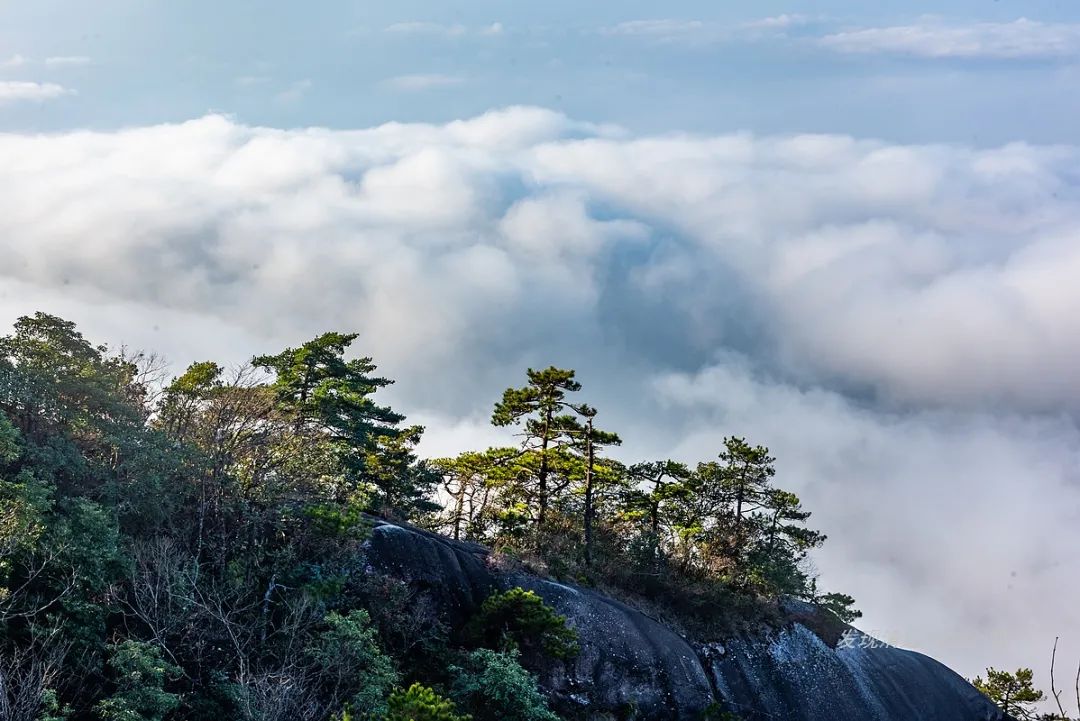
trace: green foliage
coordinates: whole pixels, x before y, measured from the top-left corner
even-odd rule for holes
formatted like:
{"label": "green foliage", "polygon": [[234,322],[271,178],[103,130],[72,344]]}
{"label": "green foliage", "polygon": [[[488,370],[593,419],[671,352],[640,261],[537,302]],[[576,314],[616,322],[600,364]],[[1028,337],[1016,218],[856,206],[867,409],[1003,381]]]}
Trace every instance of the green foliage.
{"label": "green foliage", "polygon": [[579,480],[583,498],[582,520],[583,528],[583,550],[585,565],[592,565],[595,549],[596,519],[600,496],[608,486],[618,484],[622,475],[622,466],[598,458],[604,446],[622,445],[621,439],[617,434],[599,429],[593,424],[598,410],[582,404],[571,407],[581,418],[561,417],[559,421],[564,433],[570,436],[570,447],[577,456],[577,463],[570,465],[570,480]]}
{"label": "green foliage", "polygon": [[652,483],[651,493],[630,496],[629,511],[649,520],[648,534],[655,537],[658,549],[683,573],[709,576],[743,591],[772,596],[812,597],[811,580],[803,569],[808,552],[822,544],[826,537],[804,526],[811,514],[803,509],[797,495],[774,487],[775,464],[766,447],[752,445],[740,437],[726,438],[718,461],[699,463],[693,471],[672,462],[645,464],[632,468],[633,474]]}
{"label": "green foliage", "polygon": [[565,617],[558,614],[534,592],[517,587],[501,593],[494,593],[485,600],[477,613],[469,622],[468,634],[482,645],[501,650],[522,649],[526,650],[539,649],[551,656],[558,658],[571,658],[579,652],[577,632],[568,626]]}
{"label": "green foliage", "polygon": [[479,649],[468,654],[461,667],[452,667],[450,671],[453,678],[451,696],[461,708],[467,709],[476,721],[558,721],[558,717],[548,709],[546,700],[537,688],[535,679],[520,665],[517,651],[498,652],[487,649]]}
{"label": "green foliage", "polygon": [[527,418],[526,426],[533,435],[540,435],[544,432],[543,425],[566,407],[566,393],[579,391],[582,387],[574,378],[576,373],[572,370],[559,369],[552,366],[546,369],[538,371],[531,369],[527,371],[528,384],[522,388],[505,390],[501,402],[496,404],[492,417],[493,425],[504,426],[519,423],[522,419],[535,414],[537,418]]}
{"label": "green foliage", "polygon": [[849,595],[841,593],[828,593],[815,599],[818,605],[834,614],[842,621],[846,623],[851,623],[863,616],[862,612],[854,608],[855,599]]}
{"label": "green foliage", "polygon": [[71,713],[70,707],[62,705],[56,691],[50,688],[45,688],[42,692],[39,713],[35,721],[67,721]]}
{"label": "green foliage", "polygon": [[319,670],[321,684],[328,693],[346,697],[353,708],[375,714],[384,711],[387,695],[399,679],[391,659],[382,652],[377,643],[376,633],[365,610],[354,610],[343,616],[333,611],[325,617],[325,630],[318,634],[306,650],[312,665]]}
{"label": "green foliage", "polygon": [[[404,416],[374,402],[372,394],[393,381],[371,375],[376,367],[367,356],[346,361],[345,352],[358,335],[332,332],[324,334],[296,348],[290,348],[276,355],[255,357],[252,364],[275,374],[275,378],[270,387],[280,408],[297,436],[316,440],[315,447],[324,445],[334,459],[331,469],[337,476],[329,486],[336,500],[367,495],[369,508],[388,515],[399,515],[403,518],[436,508],[426,497],[438,478],[414,454],[423,430],[420,426],[398,428]],[[301,445],[301,456],[307,450]]]}
{"label": "green foliage", "polygon": [[368,497],[354,495],[339,503],[327,502],[316,503],[305,508],[304,513],[312,522],[315,529],[319,532],[338,539],[367,540],[374,523],[367,513],[369,502]]}
{"label": "green foliage", "polygon": [[[43,720],[90,719],[237,718],[264,721],[331,717],[347,708],[354,718],[372,719],[385,712],[488,719],[553,719],[532,679],[518,661],[544,655],[566,658],[577,653],[577,633],[535,594],[518,588],[489,597],[465,630],[478,649],[446,675],[458,636],[418,587],[372,573],[362,556],[374,514],[443,528],[456,538],[488,543],[524,567],[577,582],[600,584],[677,615],[749,617],[761,598],[789,594],[815,600],[845,620],[857,614],[843,594],[819,594],[802,561],[825,537],[805,527],[809,516],[795,496],[773,486],[774,462],[766,448],[727,438],[718,459],[692,467],[672,460],[626,466],[606,454],[621,438],[594,425],[597,410],[573,399],[582,389],[571,369],[528,370],[527,385],[504,392],[491,417],[495,426],[516,428],[521,442],[430,462],[418,457],[422,429],[374,399],[390,381],[377,376],[370,357],[346,358],[357,335],[331,332],[235,369],[201,360],[167,383],[151,355],[116,353],[90,342],[69,322],[42,312],[17,321],[11,334],[0,338],[0,659],[36,653],[43,628],[62,653],[49,658],[58,673],[41,687]],[[461,714],[423,685],[390,694],[402,677],[451,689]]]}
{"label": "green foliage", "polygon": [[42,313],[17,320],[14,334],[0,339],[0,407],[22,436],[22,462],[42,482],[54,485],[64,494],[92,497],[113,504],[119,521],[132,527],[160,523],[169,516],[171,495],[160,492],[179,470],[164,446],[147,430],[146,388],[138,381],[138,368],[132,360],[108,355],[105,348],[90,345],[70,322]]}
{"label": "green foliage", "polygon": [[513,548],[524,546],[529,532],[534,526],[532,510],[534,481],[539,468],[539,454],[517,448],[499,447],[480,452],[466,452],[455,458],[436,459],[430,466],[443,476],[443,487],[451,501],[443,524],[454,538],[471,538],[488,542],[497,547],[509,546]]}
{"label": "green foliage", "polygon": [[572,406],[566,399],[566,393],[579,391],[582,387],[575,379],[575,371],[551,367],[539,371],[527,369],[528,384],[524,387],[507,389],[493,410],[492,423],[496,426],[524,425],[523,449],[537,458],[535,485],[525,492],[536,497],[536,524],[543,525],[551,495],[549,483],[557,472],[562,460],[561,448],[567,441],[571,428],[565,416],[559,415]]}
{"label": "green foliage", "polygon": [[1034,705],[1045,699],[1043,692],[1036,689],[1033,684],[1033,670],[1023,667],[1015,672],[1001,671],[988,667],[985,680],[981,677],[977,677],[971,682],[975,687],[1000,707],[1003,712],[1020,719],[1035,719]]}
{"label": "green foliage", "polygon": [[456,706],[452,701],[439,695],[432,689],[415,682],[407,690],[397,689],[389,697],[384,721],[470,721],[471,716],[456,713]]}
{"label": "green foliage", "polygon": [[0,415],[0,464],[8,464],[14,461],[20,456],[21,452],[19,442],[19,432],[5,415]]}
{"label": "green foliage", "polygon": [[165,661],[159,648],[146,643],[129,639],[109,647],[108,664],[116,689],[112,695],[98,703],[94,709],[103,721],[159,721],[179,706],[179,696],[164,690],[167,681],[181,673],[181,669]]}
{"label": "green foliage", "polygon": [[23,560],[32,556],[47,529],[47,517],[52,506],[51,489],[39,483],[27,472],[18,475],[14,481],[3,480],[0,475],[0,604],[13,602],[12,591],[4,586]]}
{"label": "green foliage", "polygon": [[259,356],[252,361],[255,366],[272,371],[276,375],[272,387],[279,401],[299,426],[308,425],[328,431],[336,439],[348,442],[367,438],[373,434],[394,435],[393,427],[403,418],[388,408],[376,405],[370,396],[379,388],[389,385],[393,381],[369,375],[376,368],[369,357],[345,360],[344,353],[358,335],[332,332],[322,335],[294,349],[289,348],[276,355]]}
{"label": "green foliage", "polygon": [[[189,715],[223,713],[241,701],[247,709],[338,703],[339,694],[377,707],[396,678],[391,661],[374,646],[374,633],[346,611],[320,625],[323,615],[304,594],[317,589],[324,601],[340,596],[368,524],[361,511],[384,498],[411,513],[424,495],[422,465],[412,454],[420,429],[396,430],[400,416],[371,402],[371,393],[387,383],[368,376],[368,361],[343,361],[342,354],[351,336],[331,335],[265,360],[280,373],[269,386],[248,367],[228,373],[215,362],[196,363],[165,387],[156,405],[144,383],[150,361],[144,356],[118,357],[86,341],[71,323],[44,313],[17,321],[14,334],[0,338],[0,631],[9,619],[19,619],[0,639],[0,653],[28,646],[28,624],[44,618],[61,627],[68,653],[63,686],[73,698],[57,698],[58,710],[70,702],[78,718],[88,717],[91,707],[113,719],[138,713],[139,695],[123,688],[104,699],[99,677],[101,656],[134,663],[127,647],[109,648],[105,641],[121,632],[151,639],[184,674],[173,681]],[[286,687],[296,698],[270,698]]]}
{"label": "green foliage", "polygon": [[667,604],[691,606],[680,594],[700,595],[700,608],[708,608],[707,600],[730,591],[747,599],[793,597],[819,601],[846,620],[858,617],[844,595],[819,595],[806,563],[809,552],[823,544],[826,536],[806,527],[810,515],[796,495],[774,486],[775,460],[766,448],[737,437],[726,438],[717,460],[698,464],[694,469],[673,460],[639,463],[628,468],[602,454],[605,446],[620,444],[618,435],[594,428],[595,410],[568,397],[582,390],[572,371],[552,367],[541,371],[529,370],[527,386],[507,389],[493,411],[493,425],[522,427],[521,448],[494,448],[434,462],[451,503],[441,522],[454,537],[482,541],[526,561],[537,571],[583,583],[598,583]]}
{"label": "green foliage", "polygon": [[676,520],[675,509],[688,498],[692,489],[687,485],[691,478],[691,471],[685,464],[670,460],[637,463],[628,469],[628,475],[634,485],[624,497],[622,512],[625,520],[644,521],[649,534],[656,538],[669,532]]}
{"label": "green foliage", "polygon": [[416,449],[424,430],[422,426],[410,426],[399,430],[394,436],[377,435],[374,439],[374,445],[367,450],[364,460],[365,477],[375,490],[373,506],[384,515],[398,517],[401,521],[437,511],[441,507],[429,498],[432,488],[439,482],[439,475],[424,461],[417,458]]}

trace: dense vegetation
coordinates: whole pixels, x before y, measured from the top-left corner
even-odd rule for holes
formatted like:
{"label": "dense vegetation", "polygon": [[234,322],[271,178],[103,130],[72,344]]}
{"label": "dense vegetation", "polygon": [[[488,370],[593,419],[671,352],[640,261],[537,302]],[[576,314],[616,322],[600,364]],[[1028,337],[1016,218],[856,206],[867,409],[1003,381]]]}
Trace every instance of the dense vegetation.
{"label": "dense vegetation", "polygon": [[717,459],[690,466],[670,460],[625,465],[605,452],[622,440],[597,426],[597,410],[576,399],[582,388],[568,369],[529,370],[526,386],[504,392],[491,421],[517,430],[521,443],[433,461],[416,456],[422,430],[373,398],[386,384],[369,358],[347,359],[354,335],[331,333],[233,370],[201,361],[169,381],[154,357],[111,352],[86,341],[72,323],[42,313],[21,319],[0,342],[0,718],[10,721],[216,719],[523,719],[554,719],[527,668],[537,654],[570,659],[577,651],[575,633],[537,597],[516,588],[488,599],[470,624],[454,629],[406,585],[366,570],[362,551],[372,515],[412,522],[486,544],[551,575],[605,587],[708,631],[706,608],[761,608],[784,594],[817,601],[845,619],[854,617],[849,596],[820,594],[803,561],[825,537],[807,528],[798,497],[773,485],[774,461],[765,448],[728,437]]}
{"label": "dense vegetation", "polygon": [[825,542],[825,536],[805,526],[809,515],[796,495],[774,486],[775,464],[767,449],[737,437],[726,438],[717,458],[692,466],[668,459],[627,465],[603,453],[606,448],[622,445],[619,435],[596,427],[597,410],[573,398],[581,389],[571,369],[528,370],[527,386],[507,389],[493,411],[492,424],[517,428],[520,443],[433,461],[441,478],[445,509],[432,522],[452,537],[478,541],[538,565],[540,571],[655,601],[655,608],[685,623],[700,615],[715,623],[718,608],[748,608],[762,599],[791,596],[815,601],[848,622],[859,616],[850,597],[839,593],[818,594],[816,580],[806,571],[807,552]]}

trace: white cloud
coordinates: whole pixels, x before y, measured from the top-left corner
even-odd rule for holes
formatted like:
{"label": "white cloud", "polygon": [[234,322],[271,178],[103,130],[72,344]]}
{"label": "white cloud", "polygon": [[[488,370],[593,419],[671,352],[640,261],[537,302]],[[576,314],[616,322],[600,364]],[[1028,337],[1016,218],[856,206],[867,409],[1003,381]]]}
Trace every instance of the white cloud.
{"label": "white cloud", "polygon": [[86,56],[55,56],[47,57],[44,62],[46,66],[60,67],[81,66],[91,64],[91,59]]}
{"label": "white cloud", "polygon": [[541,108],[513,108],[441,125],[396,123],[352,131],[257,129],[220,117],[106,133],[0,134],[0,324],[37,308],[69,315],[93,338],[165,350],[179,363],[210,357],[236,361],[330,329],[359,330],[360,349],[400,382],[386,396],[397,408],[429,423],[428,449],[441,453],[493,438],[483,421],[497,395],[529,366],[552,363],[578,368],[590,398],[635,457],[677,455],[689,460],[711,456],[724,433],[744,434],[775,449],[782,483],[801,492],[830,541],[818,561],[828,585],[858,596],[872,625],[900,643],[916,645],[971,675],[987,665],[1038,665],[1043,642],[1080,627],[1072,599],[1080,590],[1073,557],[1078,535],[1080,364],[1080,182],[1080,147],[1014,144],[996,148],[900,145],[836,136],[638,136],[576,122]]}
{"label": "white cloud", "polygon": [[[124,134],[61,137],[41,144],[41,159],[23,159],[37,183],[16,182],[19,164],[9,160],[10,198],[23,198],[8,209],[4,238],[30,232],[30,213],[40,198],[30,188],[54,187],[47,160],[61,142],[96,144],[135,167],[130,177],[153,171],[126,155],[127,148],[151,135],[175,137],[190,146],[182,157],[167,156],[189,191],[210,192],[195,181],[208,173],[222,192],[197,205],[208,210],[256,187],[267,193],[289,188],[288,204],[327,205],[313,219],[341,210],[343,223],[359,213],[382,224],[451,225],[455,232],[499,250],[542,252],[544,219],[565,214],[570,247],[598,249],[584,240],[602,228],[617,227],[625,242],[651,232],[651,264],[633,266],[632,282],[679,301],[684,320],[702,323],[703,340],[724,337],[724,316],[709,320],[713,302],[753,300],[775,366],[786,373],[819,381],[843,378],[893,404],[988,408],[1004,404],[1032,411],[1080,410],[1080,385],[1073,383],[1071,370],[1080,359],[1080,339],[1070,308],[1080,301],[1068,280],[1080,260],[1072,240],[1080,229],[1077,189],[1071,175],[1080,154],[1075,148],[1014,145],[981,151],[955,146],[897,146],[836,136],[757,138],[751,136],[559,139],[608,132],[537,109],[517,109],[441,126],[393,125],[358,133],[293,133],[245,128],[216,117]],[[123,178],[105,176],[76,196],[49,201],[98,217],[123,240],[128,221],[158,226],[168,215],[111,214],[133,201],[109,196],[105,208],[87,203]],[[666,284],[710,271],[740,280],[709,293],[681,293]],[[45,213],[39,234],[45,247],[66,237],[55,223],[84,217]],[[497,209],[503,182],[516,176],[528,195]],[[166,209],[183,198],[153,195],[143,182],[132,193]],[[19,157],[31,140],[7,138],[5,157]],[[593,202],[619,210],[599,225],[591,217]],[[425,87],[457,81],[421,76],[403,87]],[[435,203],[419,212],[413,207],[420,190]],[[512,227],[519,229],[495,243],[491,229]],[[26,97],[54,95],[32,83]],[[196,228],[213,220],[182,213]],[[249,207],[229,222],[254,219]],[[60,187],[83,177],[63,174]],[[161,240],[154,232],[140,243]]]}
{"label": "white cloud", "polygon": [[601,28],[600,33],[608,36],[633,38],[658,43],[671,43],[696,44],[713,41],[727,37],[726,30],[698,20],[668,19],[646,19],[621,22],[615,25]]}
{"label": "white cloud", "polygon": [[658,37],[675,37],[699,32],[705,28],[705,23],[698,20],[660,19],[625,21],[603,29],[604,34]]}
{"label": "white cloud", "polygon": [[702,47],[734,42],[751,42],[784,36],[788,30],[813,22],[809,16],[793,14],[783,14],[740,23],[726,24],[698,20],[676,19],[652,19],[625,21],[612,26],[601,28],[600,33],[607,36],[632,38],[653,43]]}
{"label": "white cloud", "polygon": [[990,665],[1037,667],[1040,685],[1047,686],[1044,670],[1053,637],[1061,635],[1072,660],[1080,653],[1080,637],[1075,632],[1080,616],[1071,601],[1076,562],[1064,549],[1080,544],[1080,432],[1069,419],[927,411],[902,414],[875,413],[821,386],[799,387],[755,374],[746,358],[726,357],[698,373],[668,373],[655,379],[654,392],[683,422],[684,434],[671,454],[691,461],[715,454],[725,431],[766,439],[778,459],[779,475],[813,512],[812,524],[827,531],[831,538],[816,556],[827,588],[856,589],[860,608],[867,614],[860,624],[891,643],[937,656],[970,677]]}
{"label": "white cloud", "polygon": [[811,22],[810,16],[799,14],[781,14],[774,16],[767,17],[745,23],[745,27],[774,30],[781,30],[799,26]]}
{"label": "white cloud", "polygon": [[505,26],[500,22],[493,22],[487,25],[472,27],[458,23],[447,24],[421,21],[396,22],[383,28],[384,33],[406,36],[411,35],[439,36],[450,38],[461,37],[469,35],[488,37],[494,37],[504,34]]}
{"label": "white cloud", "polygon": [[949,25],[934,20],[908,25],[859,29],[841,32],[825,36],[820,41],[824,46],[840,52],[857,54],[884,53],[928,58],[1045,59],[1080,56],[1080,24],[1045,23],[1022,18],[1010,23],[978,23],[966,25]]}
{"label": "white cloud", "polygon": [[75,93],[76,92],[54,83],[42,83],[26,81],[0,81],[0,105],[24,101],[39,102],[57,98]]}
{"label": "white cloud", "polygon": [[[92,60],[86,56],[50,56],[41,61],[44,66],[55,68],[81,66],[91,64]],[[11,68],[22,67],[31,64],[31,59],[20,54],[15,54],[4,60],[0,60],[0,68]]]}
{"label": "white cloud", "polygon": [[384,85],[395,90],[409,92],[422,91],[432,89],[450,87],[462,84],[465,79],[459,76],[440,74],[409,74],[389,78],[383,81]]}

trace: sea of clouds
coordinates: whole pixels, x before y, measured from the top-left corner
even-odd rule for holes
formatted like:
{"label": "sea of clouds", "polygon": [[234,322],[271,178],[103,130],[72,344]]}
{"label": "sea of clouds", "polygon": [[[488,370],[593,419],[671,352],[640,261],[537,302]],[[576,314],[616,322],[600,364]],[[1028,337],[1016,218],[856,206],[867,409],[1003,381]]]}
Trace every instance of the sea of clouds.
{"label": "sea of clouds", "polygon": [[359,331],[358,349],[399,382],[386,393],[397,409],[428,425],[425,452],[444,454],[505,439],[486,425],[491,405],[505,386],[519,383],[526,367],[554,364],[576,368],[604,426],[622,433],[624,458],[709,459],[729,433],[771,446],[778,459],[779,483],[799,493],[830,541],[815,558],[825,587],[853,593],[867,614],[862,627],[890,642],[927,651],[968,676],[994,665],[1046,667],[1054,635],[1063,635],[1063,653],[1079,656],[1080,432],[1080,148],[1015,145],[984,149],[947,145],[905,146],[841,136],[638,136],[619,128],[579,123],[543,108],[514,107],[443,125],[395,124],[352,130],[253,128],[217,114],[183,123],[102,132],[0,135],[0,323],[39,309],[74,319],[92,340],[162,351],[179,369],[194,359],[240,361],[331,329]]}

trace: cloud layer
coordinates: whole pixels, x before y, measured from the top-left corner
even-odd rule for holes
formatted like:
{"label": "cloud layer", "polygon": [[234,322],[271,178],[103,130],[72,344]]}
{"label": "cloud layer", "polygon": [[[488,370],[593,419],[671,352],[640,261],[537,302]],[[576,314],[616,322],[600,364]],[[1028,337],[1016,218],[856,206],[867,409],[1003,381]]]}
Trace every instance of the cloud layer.
{"label": "cloud layer", "polygon": [[84,56],[72,56],[51,56],[44,59],[44,65],[51,67],[62,67],[83,66],[91,63],[91,58]]}
{"label": "cloud layer", "polygon": [[801,44],[808,43],[838,53],[863,55],[876,54],[926,59],[999,60],[1066,60],[1080,56],[1080,24],[1043,22],[1021,18],[1011,22],[949,22],[933,17],[922,18],[909,24],[846,28],[838,27],[834,18],[796,14],[784,14],[738,23],[722,23],[693,19],[670,18],[629,20],[601,28],[600,35],[682,47],[700,47],[751,41],[782,41]]}
{"label": "cloud layer", "polygon": [[512,108],[442,125],[393,124],[353,131],[245,127],[223,116],[110,132],[0,137],[0,322],[39,308],[68,315],[96,337],[166,351],[178,364],[204,357],[239,359],[334,328],[362,332],[361,345],[399,385],[390,390],[397,407],[430,426],[427,450],[442,454],[496,437],[483,423],[494,397],[529,365],[556,363],[578,368],[591,398],[637,457],[710,458],[724,435],[738,432],[775,448],[783,483],[801,492],[831,541],[818,560],[827,584],[860,597],[870,630],[931,652],[970,675],[986,665],[1038,665],[1054,636],[1080,627],[1071,599],[1080,589],[1072,551],[1080,540],[1080,437],[1074,420],[1080,410],[1080,286],[1080,148],[1015,145],[980,150],[958,146],[901,146],[840,136],[636,136],[536,108]]}
{"label": "cloud layer", "polygon": [[816,18],[799,14],[781,14],[738,23],[727,23],[694,19],[659,18],[631,20],[600,28],[599,35],[616,38],[625,38],[665,45],[688,47],[701,47],[742,42],[785,38],[789,32],[814,23]]}
{"label": "cloud layer", "polygon": [[411,92],[450,87],[464,83],[464,77],[441,74],[408,74],[386,79],[383,84],[390,89],[406,92]]}
{"label": "cloud layer", "polygon": [[56,83],[43,83],[27,81],[0,81],[0,105],[24,101],[39,102],[54,99],[74,92]]}
{"label": "cloud layer", "polygon": [[496,22],[478,27],[472,28],[462,24],[445,24],[423,21],[409,21],[390,24],[382,30],[386,33],[405,36],[437,36],[453,38],[469,35],[486,36],[496,36],[503,33],[504,27],[502,23]]}
{"label": "cloud layer", "polygon": [[1046,23],[1022,18],[1010,23],[996,23],[986,22],[961,25],[951,25],[936,21],[926,21],[909,25],[866,28],[835,33],[825,36],[820,42],[825,46],[844,53],[885,53],[930,58],[997,59],[1040,59],[1080,57],[1080,24]]}

